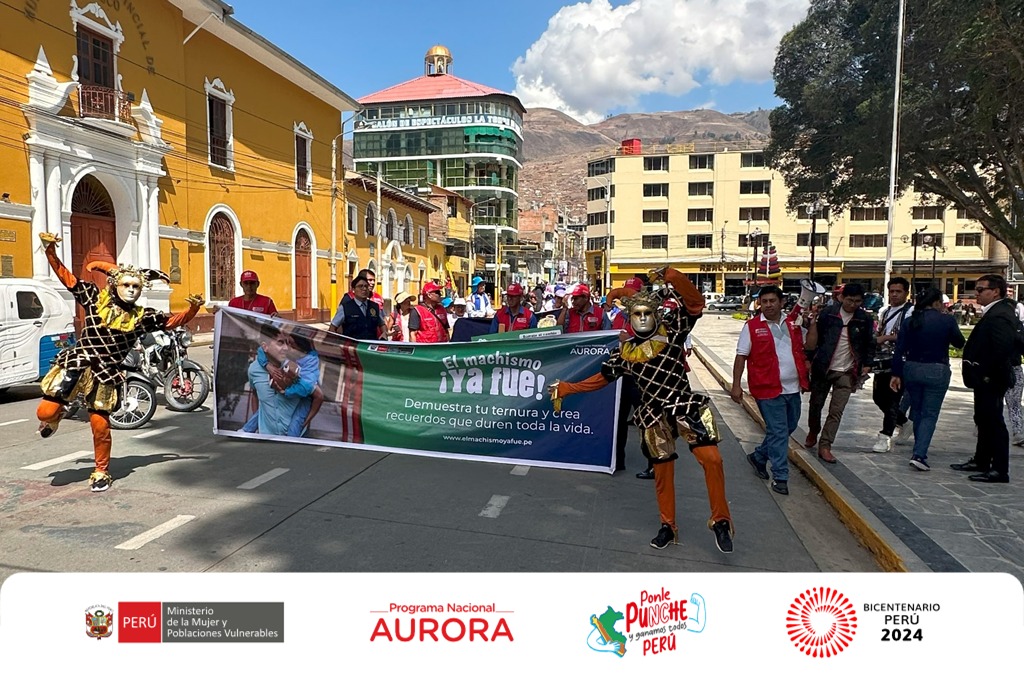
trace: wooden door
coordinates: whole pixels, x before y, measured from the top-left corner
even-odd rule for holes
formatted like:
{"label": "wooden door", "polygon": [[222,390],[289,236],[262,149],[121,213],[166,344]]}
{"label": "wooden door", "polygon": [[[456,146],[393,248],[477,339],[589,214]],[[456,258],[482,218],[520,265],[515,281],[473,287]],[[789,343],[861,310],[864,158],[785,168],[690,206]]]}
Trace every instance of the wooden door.
{"label": "wooden door", "polygon": [[296,237],[294,250],[296,307],[297,319],[301,321],[313,319],[312,300],[312,277],[311,273],[312,259],[312,249],[311,240],[306,230],[300,230]]}
{"label": "wooden door", "polygon": [[[94,282],[102,291],[107,285],[106,275],[101,272],[88,272],[85,268],[88,263],[98,260],[116,264],[116,226],[113,218],[91,215],[71,214],[71,245],[72,255],[71,270],[79,279]],[[76,332],[80,332],[84,321],[84,314],[81,306],[76,306]]]}

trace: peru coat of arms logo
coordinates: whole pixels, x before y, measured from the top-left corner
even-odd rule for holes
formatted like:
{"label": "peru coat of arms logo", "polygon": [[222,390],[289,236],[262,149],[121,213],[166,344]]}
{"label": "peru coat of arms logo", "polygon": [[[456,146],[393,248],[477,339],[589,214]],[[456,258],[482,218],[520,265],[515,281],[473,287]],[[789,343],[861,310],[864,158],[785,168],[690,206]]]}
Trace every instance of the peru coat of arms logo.
{"label": "peru coat of arms logo", "polygon": [[114,628],[114,615],[113,610],[109,607],[101,605],[95,605],[86,609],[86,615],[87,635],[92,638],[100,639],[112,636]]}

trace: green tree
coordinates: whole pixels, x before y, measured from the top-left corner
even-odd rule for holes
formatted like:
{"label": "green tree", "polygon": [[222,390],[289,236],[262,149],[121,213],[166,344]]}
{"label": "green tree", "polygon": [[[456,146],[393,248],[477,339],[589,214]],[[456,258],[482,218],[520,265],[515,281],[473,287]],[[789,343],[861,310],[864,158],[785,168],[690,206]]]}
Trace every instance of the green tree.
{"label": "green tree", "polygon": [[[1019,267],[1024,270],[1024,83],[1024,0],[907,0],[906,7],[898,154],[897,195],[912,186],[938,203],[963,209],[1008,249]],[[818,194],[836,209],[858,202],[883,202],[887,198],[899,4],[894,0],[812,0],[807,17],[782,39],[774,70],[776,93],[785,103],[770,113],[772,136],[766,151],[767,160],[782,173],[791,192],[790,208],[809,202],[809,195]]]}

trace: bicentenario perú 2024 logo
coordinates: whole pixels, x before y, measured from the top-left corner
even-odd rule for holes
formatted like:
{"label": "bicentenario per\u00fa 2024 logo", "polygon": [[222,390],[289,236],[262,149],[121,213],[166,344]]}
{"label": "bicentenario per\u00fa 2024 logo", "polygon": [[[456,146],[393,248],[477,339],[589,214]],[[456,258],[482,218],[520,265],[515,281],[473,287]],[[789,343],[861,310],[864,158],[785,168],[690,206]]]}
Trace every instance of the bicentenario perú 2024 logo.
{"label": "bicentenario per\u00fa 2024 logo", "polygon": [[844,594],[832,588],[826,587],[814,587],[798,595],[789,608],[786,618],[786,630],[792,642],[802,653],[815,658],[828,658],[840,654],[850,643],[856,634],[858,621],[854,606]]}

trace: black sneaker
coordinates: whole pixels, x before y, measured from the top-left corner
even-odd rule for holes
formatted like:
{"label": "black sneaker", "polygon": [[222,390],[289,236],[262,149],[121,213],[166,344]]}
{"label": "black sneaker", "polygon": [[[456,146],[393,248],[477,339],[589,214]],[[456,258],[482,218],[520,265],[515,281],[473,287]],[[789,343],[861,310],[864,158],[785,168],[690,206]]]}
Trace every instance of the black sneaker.
{"label": "black sneaker", "polygon": [[732,530],[730,521],[723,519],[716,522],[710,527],[715,536],[716,544],[719,550],[723,553],[729,553],[733,552]]}
{"label": "black sneaker", "polygon": [[915,456],[909,461],[909,465],[920,471],[930,471],[930,466],[927,461],[923,458]]}
{"label": "black sneaker", "polygon": [[643,471],[636,474],[636,478],[646,480],[651,480],[655,479],[654,469],[653,468],[648,468]]}
{"label": "black sneaker", "polygon": [[663,549],[670,544],[678,543],[677,537],[677,533],[670,525],[663,523],[657,535],[651,540],[650,545],[657,549]]}
{"label": "black sneaker", "polygon": [[753,468],[756,474],[760,479],[765,480],[769,479],[769,477],[766,466],[766,462],[764,463],[758,462],[755,457],[755,453],[751,453],[746,455],[747,460]]}
{"label": "black sneaker", "polygon": [[771,484],[772,490],[780,494],[785,495],[789,495],[788,486],[788,482],[785,480],[773,480]]}
{"label": "black sneaker", "polygon": [[100,471],[95,471],[90,476],[90,488],[92,492],[103,492],[109,489],[112,483],[113,479],[108,473]]}

